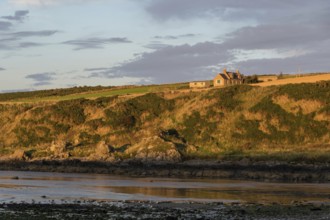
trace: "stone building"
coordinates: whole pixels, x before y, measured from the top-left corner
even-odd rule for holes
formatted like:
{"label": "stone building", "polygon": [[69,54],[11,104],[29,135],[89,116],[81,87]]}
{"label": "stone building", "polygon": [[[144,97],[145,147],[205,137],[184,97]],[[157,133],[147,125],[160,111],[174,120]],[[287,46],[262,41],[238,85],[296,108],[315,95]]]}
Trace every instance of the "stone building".
{"label": "stone building", "polygon": [[228,72],[225,68],[222,73],[218,73],[216,76],[213,81],[214,83],[214,87],[219,87],[228,85],[232,85],[243,84],[243,77],[238,70],[235,72]]}
{"label": "stone building", "polygon": [[190,88],[207,88],[211,86],[211,85],[210,81],[193,81],[195,82],[190,82],[189,85]]}

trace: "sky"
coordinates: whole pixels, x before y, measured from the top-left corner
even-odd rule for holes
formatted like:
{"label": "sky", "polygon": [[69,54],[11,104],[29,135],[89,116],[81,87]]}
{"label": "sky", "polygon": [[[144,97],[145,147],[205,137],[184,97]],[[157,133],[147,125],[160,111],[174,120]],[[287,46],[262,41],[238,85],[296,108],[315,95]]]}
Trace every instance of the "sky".
{"label": "sky", "polygon": [[239,69],[244,75],[313,72],[330,72],[330,0],[324,0],[197,0],[0,0],[0,92],[35,90],[81,86],[90,86],[135,85],[181,82],[211,79],[224,68],[231,70]]}

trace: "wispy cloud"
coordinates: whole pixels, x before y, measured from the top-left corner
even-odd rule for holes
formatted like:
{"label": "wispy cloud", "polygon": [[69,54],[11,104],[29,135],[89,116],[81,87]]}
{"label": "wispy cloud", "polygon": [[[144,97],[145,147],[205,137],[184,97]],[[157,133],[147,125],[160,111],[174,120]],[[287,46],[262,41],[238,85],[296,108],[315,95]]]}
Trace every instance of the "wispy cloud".
{"label": "wispy cloud", "polygon": [[197,36],[196,34],[185,34],[181,35],[174,35],[158,36],[154,36],[155,39],[159,39],[170,40],[175,40],[183,38],[191,38]]}
{"label": "wispy cloud", "polygon": [[60,31],[52,30],[43,30],[39,31],[24,31],[20,32],[6,33],[1,36],[0,37],[0,50],[12,50],[26,48],[37,47],[46,45],[48,44],[43,43],[27,41],[21,41],[25,39],[25,38],[38,37],[49,37],[55,34]]}
{"label": "wispy cloud", "polygon": [[13,16],[2,16],[1,18],[9,20],[14,21],[22,22],[27,16],[29,13],[29,11],[27,10],[19,10],[18,12],[17,10]]}
{"label": "wispy cloud", "polygon": [[4,68],[0,67],[0,71],[3,71],[7,69]]}
{"label": "wispy cloud", "polygon": [[65,44],[75,46],[74,50],[93,49],[100,49],[104,48],[107,44],[126,43],[132,43],[131,41],[126,38],[123,38],[116,37],[112,38],[93,38],[81,39],[66,41],[62,43]]}
{"label": "wispy cloud", "polygon": [[153,41],[148,44],[144,46],[146,48],[156,50],[164,48],[170,46],[169,44],[165,44],[159,41]]}
{"label": "wispy cloud", "polygon": [[[260,16],[267,19],[267,16],[272,15],[279,16],[283,15],[283,11],[289,11],[293,12],[297,10],[301,10],[301,7],[309,8],[315,5],[324,5],[324,0],[304,1],[299,0],[277,1],[253,0],[255,1],[238,0],[234,1],[230,0],[179,0],[181,1],[173,0],[152,0],[149,4],[146,10],[154,19],[161,21],[172,19],[184,19],[199,18],[215,16],[224,19],[233,19],[245,17],[252,18],[250,17]],[[265,13],[266,10],[269,13]]]}
{"label": "wispy cloud", "polygon": [[4,21],[0,21],[0,31],[2,31],[10,29],[10,28],[12,25],[12,23]]}
{"label": "wispy cloud", "polygon": [[100,67],[98,68],[86,68],[83,70],[89,72],[92,71],[103,71],[109,69],[104,67]]}
{"label": "wispy cloud", "polygon": [[55,4],[56,2],[56,0],[10,0],[11,3],[18,5],[34,5],[38,6],[43,5]]}
{"label": "wispy cloud", "polygon": [[117,74],[115,74],[112,70],[112,68],[107,68],[101,67],[99,68],[87,68],[83,70],[86,72],[88,72],[88,76],[85,78],[95,78],[93,77],[100,78],[105,78],[103,77],[110,78],[118,78],[123,77],[123,75]]}
{"label": "wispy cloud", "polygon": [[36,6],[45,6],[61,4],[67,3],[74,4],[80,4],[84,2],[89,2],[96,1],[98,0],[9,0],[12,4],[19,5],[23,5],[23,6],[27,5]]}
{"label": "wispy cloud", "polygon": [[40,31],[28,31],[16,32],[8,34],[9,35],[15,38],[19,38],[36,37],[46,37],[51,36],[59,32],[58,30],[44,30]]}
{"label": "wispy cloud", "polygon": [[34,81],[33,85],[35,86],[39,86],[50,85],[53,80],[55,79],[56,73],[52,72],[46,72],[44,73],[39,73],[27,75],[25,78],[28,79],[32,79]]}
{"label": "wispy cloud", "polygon": [[123,63],[115,67],[103,71],[93,72],[90,76],[101,76],[111,78],[120,77],[124,77],[146,78],[150,79],[155,83],[163,83],[185,81],[193,79],[199,79],[207,77],[211,74],[210,68],[216,65],[225,63],[234,58],[233,55],[228,51],[224,50],[223,45],[211,42],[205,42],[192,45],[187,44],[176,46],[170,46],[163,48],[161,48],[149,53],[143,53],[135,59]]}
{"label": "wispy cloud", "polygon": [[18,47],[20,48],[24,48],[37,47],[45,45],[46,44],[42,44],[33,42],[23,42],[19,43]]}

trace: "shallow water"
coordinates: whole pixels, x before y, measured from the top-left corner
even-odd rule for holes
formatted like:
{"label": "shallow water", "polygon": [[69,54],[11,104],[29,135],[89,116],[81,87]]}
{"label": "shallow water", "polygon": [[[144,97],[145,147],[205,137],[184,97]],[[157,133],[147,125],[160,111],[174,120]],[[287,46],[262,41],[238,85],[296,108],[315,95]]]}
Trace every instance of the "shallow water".
{"label": "shallow water", "polygon": [[54,173],[0,171],[0,203],[21,202],[34,203],[32,202],[49,203],[68,203],[90,201],[117,201],[130,200],[153,201],[189,201],[222,202],[277,203],[288,204],[293,201],[304,202],[315,202],[330,203],[330,183],[324,184],[268,183],[260,182],[233,180],[195,179],[161,178],[135,178],[120,176],[116,176],[92,174],[72,174]]}

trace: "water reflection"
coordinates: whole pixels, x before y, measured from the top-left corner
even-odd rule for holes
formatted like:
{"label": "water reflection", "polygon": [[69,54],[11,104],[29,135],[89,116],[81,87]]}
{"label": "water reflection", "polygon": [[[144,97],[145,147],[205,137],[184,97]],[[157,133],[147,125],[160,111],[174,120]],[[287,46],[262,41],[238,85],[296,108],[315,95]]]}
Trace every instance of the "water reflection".
{"label": "water reflection", "polygon": [[299,201],[304,202],[313,201],[330,202],[330,184],[301,184],[267,183],[248,181],[203,179],[152,178],[133,178],[117,176],[86,174],[72,174],[50,173],[26,172],[8,172],[0,171],[0,198],[2,202],[18,202],[22,201],[29,202],[33,201],[38,202],[47,202],[55,200],[61,202],[70,202],[78,200],[95,200],[102,201],[125,200],[138,200],[171,201],[183,200],[190,201],[228,201],[273,203],[274,202],[287,204],[293,201]]}

